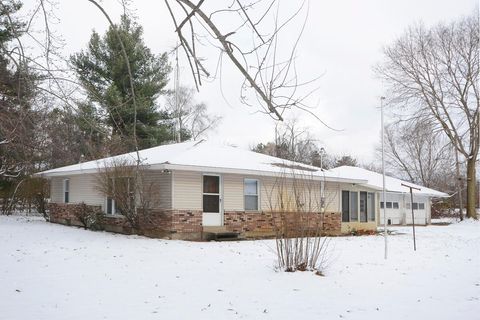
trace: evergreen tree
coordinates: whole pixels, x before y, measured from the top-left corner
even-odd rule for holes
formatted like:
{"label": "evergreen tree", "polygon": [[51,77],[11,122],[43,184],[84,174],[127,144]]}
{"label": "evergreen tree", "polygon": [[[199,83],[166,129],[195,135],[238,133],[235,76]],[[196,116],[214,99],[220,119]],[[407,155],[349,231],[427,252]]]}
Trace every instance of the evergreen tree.
{"label": "evergreen tree", "polygon": [[[87,49],[72,56],[71,61],[83,86],[92,102],[97,103],[107,116],[105,122],[112,132],[112,140],[124,146],[125,150],[114,150],[115,153],[134,150],[133,138],[134,118],[134,107],[127,65],[123,55],[121,47],[114,29],[110,27],[103,37],[94,31],[89,42]],[[142,27],[124,15],[115,27],[124,45],[128,57],[133,78],[133,83],[137,105],[137,118],[136,129],[139,149],[155,146],[172,139],[171,121],[158,110],[157,99],[162,92],[168,81],[169,66],[166,53],[156,55],[144,44]]]}

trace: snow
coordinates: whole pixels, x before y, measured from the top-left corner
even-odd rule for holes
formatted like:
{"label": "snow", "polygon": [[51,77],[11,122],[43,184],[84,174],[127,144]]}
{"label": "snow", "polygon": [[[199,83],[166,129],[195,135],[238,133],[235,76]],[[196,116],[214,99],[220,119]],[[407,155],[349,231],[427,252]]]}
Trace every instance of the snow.
{"label": "snow", "polygon": [[[155,147],[139,151],[142,164],[151,166],[156,169],[175,169],[201,171],[205,172],[209,170],[219,173],[226,172],[277,176],[284,173],[289,173],[293,170],[283,167],[287,165],[296,167],[295,173],[332,181],[342,181],[350,183],[361,183],[366,181],[359,179],[352,179],[348,177],[339,178],[335,175],[316,167],[289,161],[236,147],[203,141],[192,141]],[[115,161],[122,159],[136,163],[136,152],[87,162],[44,171],[36,174],[48,177],[55,175],[80,174],[90,172],[96,172],[99,168],[103,168]]]}
{"label": "snow", "polygon": [[330,242],[327,267],[324,278],[309,272],[286,273],[274,271],[273,240],[230,242],[195,242],[171,241],[90,231],[45,222],[38,217],[0,216],[0,319],[187,319],[457,319],[476,319],[480,311],[480,222],[467,221],[446,226],[417,227],[417,252],[412,251],[411,227],[393,227],[397,234],[389,237],[389,259],[383,260],[383,236],[344,237],[332,238]]}
{"label": "snow", "polygon": [[[353,179],[362,179],[368,181],[367,183],[363,185],[379,190],[383,189],[383,175],[363,168],[348,166],[343,166],[331,169],[328,172],[335,175],[340,178],[345,177]],[[422,190],[417,190],[413,189],[413,193],[421,195],[421,194],[435,197],[449,197],[449,195],[445,193],[429,188],[408,182],[395,178],[389,176],[385,176],[385,187],[387,192],[404,193],[408,193],[410,192],[409,188],[401,185],[405,184]]]}

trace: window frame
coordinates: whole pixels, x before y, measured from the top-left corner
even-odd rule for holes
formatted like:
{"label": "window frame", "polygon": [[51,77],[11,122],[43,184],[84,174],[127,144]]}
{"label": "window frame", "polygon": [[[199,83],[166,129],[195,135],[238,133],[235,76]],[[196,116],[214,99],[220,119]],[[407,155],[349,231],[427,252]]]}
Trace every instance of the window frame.
{"label": "window frame", "polygon": [[[260,181],[259,179],[251,178],[244,178],[243,181],[243,197],[244,211],[253,212],[260,211]],[[246,197],[248,196],[252,197],[256,196],[257,199],[256,204],[256,209],[247,209],[246,204]],[[255,181],[256,183],[256,194],[247,194],[246,191],[246,182],[249,181]]]}
{"label": "window frame", "polygon": [[[356,190],[358,191],[346,190],[341,190],[341,202],[340,200],[341,207],[341,211],[342,223],[348,223],[352,222],[365,223],[372,222],[376,221],[376,214],[375,193],[370,191]],[[366,192],[366,200],[365,207],[366,213],[366,221],[362,221],[360,211],[360,195],[362,192]],[[370,220],[368,213],[369,212],[368,197],[369,193],[373,197],[374,201],[374,206],[373,210],[375,218],[375,220]],[[353,197],[357,199],[354,201],[356,209],[356,220],[352,220],[352,194],[357,194]],[[348,203],[348,214],[343,205]],[[344,195],[348,194],[348,199],[346,202],[344,199]],[[348,216],[348,220],[344,219]]]}
{"label": "window frame", "polygon": [[[376,193],[374,192],[367,192],[367,222],[376,222],[376,208]],[[371,200],[372,204],[373,202],[373,207],[372,211],[373,215],[373,219],[370,219],[369,212],[368,198],[369,196],[372,197]]]}
{"label": "window frame", "polygon": [[[105,211],[104,209],[105,214],[112,216],[123,216],[121,212],[117,211],[116,201],[114,196],[111,196],[107,195],[105,199]],[[127,191],[130,195],[131,183],[133,177],[129,176],[118,176],[120,177],[115,177],[107,178],[111,180],[112,192],[114,195],[115,185],[115,180],[118,179],[127,179]],[[110,199],[111,203],[111,212],[109,212],[108,207],[108,203]]]}
{"label": "window frame", "polygon": [[70,178],[66,178],[64,179],[63,180],[63,203],[70,203]]}

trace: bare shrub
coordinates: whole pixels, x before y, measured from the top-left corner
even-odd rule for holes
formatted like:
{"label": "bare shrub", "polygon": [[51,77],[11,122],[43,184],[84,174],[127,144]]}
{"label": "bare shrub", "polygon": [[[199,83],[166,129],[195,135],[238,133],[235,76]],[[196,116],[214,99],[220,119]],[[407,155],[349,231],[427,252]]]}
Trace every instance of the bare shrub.
{"label": "bare shrub", "polygon": [[74,210],[74,215],[77,219],[82,224],[85,229],[96,230],[103,230],[104,222],[104,215],[100,208],[88,205],[83,202]]}
{"label": "bare shrub", "polygon": [[[107,214],[113,214],[122,215],[133,229],[139,230],[151,223],[149,214],[151,209],[155,204],[155,199],[159,199],[159,187],[157,182],[152,178],[151,173],[145,165],[137,165],[135,160],[124,157],[122,158],[116,158],[108,163],[105,163],[104,168],[97,177],[97,188],[101,193],[107,197]],[[111,212],[108,212],[109,208]]]}
{"label": "bare shrub", "polygon": [[324,216],[326,204],[324,181],[315,180],[312,175],[304,172],[297,174],[293,169],[290,174],[284,173],[276,179],[274,187],[269,192],[269,203],[273,216],[275,230],[276,250],[279,269],[287,272],[304,271],[316,271],[319,275],[323,274],[326,260],[326,252],[329,241],[324,232]]}

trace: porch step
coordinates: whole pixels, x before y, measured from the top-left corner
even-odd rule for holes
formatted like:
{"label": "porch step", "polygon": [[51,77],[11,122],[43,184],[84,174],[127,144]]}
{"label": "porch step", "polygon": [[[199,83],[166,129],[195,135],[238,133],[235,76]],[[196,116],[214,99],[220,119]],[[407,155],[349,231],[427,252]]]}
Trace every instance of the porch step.
{"label": "porch step", "polygon": [[234,241],[243,240],[244,238],[240,236],[240,234],[236,232],[227,231],[226,227],[220,226],[218,227],[203,227],[204,237],[205,240],[222,241]]}
{"label": "porch step", "polygon": [[231,232],[222,232],[218,233],[215,233],[214,236],[215,236],[214,240],[217,241],[236,241],[244,239],[242,238],[241,238],[239,233]]}

